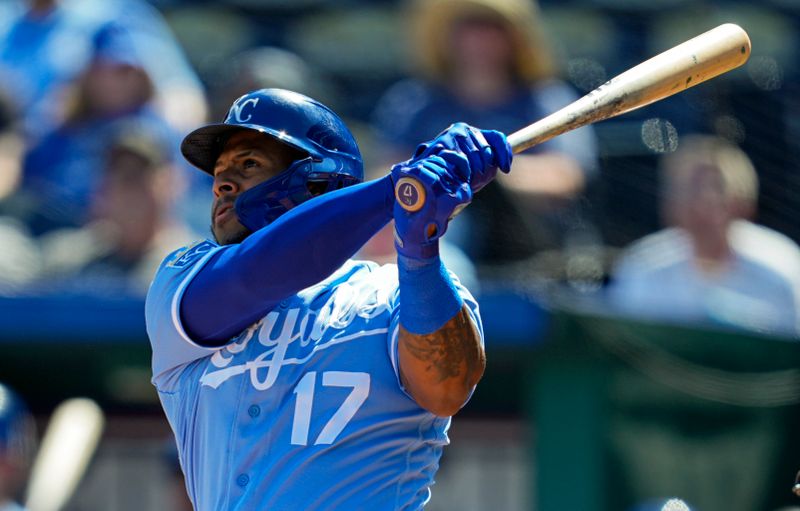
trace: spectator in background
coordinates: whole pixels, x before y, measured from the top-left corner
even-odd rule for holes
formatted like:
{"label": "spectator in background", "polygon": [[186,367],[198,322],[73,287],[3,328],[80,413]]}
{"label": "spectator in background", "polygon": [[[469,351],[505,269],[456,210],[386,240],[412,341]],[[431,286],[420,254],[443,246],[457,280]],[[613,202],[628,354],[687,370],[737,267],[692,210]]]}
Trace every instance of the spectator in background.
{"label": "spectator in background", "polygon": [[757,210],[758,183],[757,175],[747,155],[729,142],[712,136],[696,135],[682,138],[676,151],[664,157],[661,164],[662,220],[667,227],[636,242],[626,250],[616,265],[609,291],[614,305],[624,312],[645,318],[697,323],[708,323],[793,336],[798,334],[798,307],[800,303],[800,248],[786,236],[751,222]]}
{"label": "spectator in background", "polygon": [[34,421],[22,399],[6,385],[0,383],[0,511],[24,511],[18,504],[32,463],[35,451],[36,435]]}
{"label": "spectator in background", "polygon": [[63,106],[67,89],[90,63],[95,35],[109,24],[121,25],[130,32],[136,49],[143,58],[142,64],[153,78],[157,108],[180,132],[203,122],[206,116],[205,99],[201,84],[159,12],[147,2],[140,0],[27,0],[6,2],[0,11],[0,78],[0,94],[11,99],[22,122],[22,129],[28,139],[36,140],[63,120]]}
{"label": "spectator in background", "polygon": [[36,138],[48,129],[52,128],[60,117],[61,95],[63,88],[79,74],[85,65],[90,48],[90,40],[96,21],[84,13],[69,6],[63,6],[56,0],[30,0],[26,2],[16,2],[16,13],[5,12],[12,17],[0,32],[0,89],[13,103],[16,114],[21,118],[23,131],[30,138]]}
{"label": "spectator in background", "polygon": [[91,196],[89,207],[91,214],[89,223],[79,228],[54,231],[41,237],[42,263],[43,267],[41,285],[44,291],[65,291],[112,295],[144,296],[158,266],[177,241],[187,243],[197,237],[172,215],[171,206],[177,193],[169,146],[144,126],[129,124],[121,128],[109,145],[96,193]]}
{"label": "spectator in background", "polygon": [[[414,150],[415,141],[432,137],[453,122],[463,121],[476,126],[510,133],[564,106],[577,98],[572,88],[557,78],[554,59],[548,51],[535,3],[525,0],[419,0],[415,4],[412,38],[421,67],[421,76],[404,80],[391,87],[379,102],[374,113],[374,124],[382,146],[380,161],[395,161]],[[497,179],[475,196],[473,202],[451,226],[447,237],[463,248],[478,265],[497,264],[525,260],[546,249],[561,249],[569,238],[584,232],[589,224],[580,218],[578,199],[596,171],[596,144],[591,128],[583,128],[561,136],[515,157],[512,172]]]}
{"label": "spectator in background", "polygon": [[120,126],[133,122],[139,123],[177,152],[178,140],[169,123],[153,109],[154,91],[153,83],[143,66],[129,31],[117,25],[108,25],[97,33],[93,45],[93,57],[90,64],[77,81],[72,91],[70,111],[64,123],[46,135],[27,152],[23,161],[21,189],[13,198],[13,208],[32,229],[35,235],[59,228],[82,226],[87,222],[91,198],[97,189],[110,139]]}

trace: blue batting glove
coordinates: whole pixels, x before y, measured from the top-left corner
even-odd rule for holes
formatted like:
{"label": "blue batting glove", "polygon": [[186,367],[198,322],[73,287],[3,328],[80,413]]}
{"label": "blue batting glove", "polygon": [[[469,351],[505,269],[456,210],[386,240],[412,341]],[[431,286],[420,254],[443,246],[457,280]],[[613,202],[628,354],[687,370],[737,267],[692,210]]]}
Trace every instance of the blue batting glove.
{"label": "blue batting glove", "polygon": [[470,172],[467,178],[473,192],[480,190],[495,177],[498,170],[508,174],[513,157],[513,152],[504,134],[494,130],[481,130],[460,122],[452,125],[445,130],[432,140],[418,146],[414,156],[413,160],[439,154],[445,151],[462,152],[468,160]]}
{"label": "blue batting glove", "polygon": [[[441,150],[435,155],[414,159],[395,165],[391,172],[398,196],[407,206],[413,204],[413,211],[408,211],[396,200],[394,207],[395,235],[395,244],[398,254],[415,259],[427,259],[438,255],[438,239],[445,233],[450,219],[472,200],[472,191],[469,185],[471,170],[466,156],[458,151]],[[405,186],[409,179],[415,180],[414,186]],[[406,197],[405,193],[415,195]]]}

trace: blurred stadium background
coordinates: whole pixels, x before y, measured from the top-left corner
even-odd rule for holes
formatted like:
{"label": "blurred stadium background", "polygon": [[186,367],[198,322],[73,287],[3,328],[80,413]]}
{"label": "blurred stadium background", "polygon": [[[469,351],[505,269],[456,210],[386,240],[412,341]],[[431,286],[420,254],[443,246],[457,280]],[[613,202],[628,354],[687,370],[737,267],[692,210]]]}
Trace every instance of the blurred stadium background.
{"label": "blurred stadium background", "polygon": [[[584,200],[602,240],[591,250],[549,265],[543,275],[523,265],[479,272],[489,363],[486,375],[470,403],[455,419],[429,510],[621,511],[655,509],[646,503],[679,496],[699,511],[772,511],[800,503],[789,491],[800,462],[800,347],[787,339],[750,331],[647,322],[618,317],[591,296],[607,282],[610,267],[621,247],[659,228],[657,158],[674,149],[682,134],[695,129],[718,134],[741,146],[754,162],[760,181],[758,222],[800,241],[800,164],[797,153],[800,76],[800,0],[540,0],[541,15],[565,77],[580,94],[660,51],[724,22],[736,22],[749,32],[754,50],[748,65],[665,101],[595,126],[600,152],[600,171]],[[141,298],[101,292],[44,293],[15,288],[0,297],[0,380],[16,389],[34,410],[41,434],[54,407],[69,396],[88,396],[99,402],[109,418],[101,445],[68,510],[179,510],[181,486],[167,425],[149,381],[149,346],[145,332]],[[372,109],[388,87],[411,72],[403,3],[395,0],[247,0],[205,1],[151,0],[172,31],[207,94],[209,117],[219,119],[231,100],[223,94],[234,71],[234,57],[247,50],[266,47],[286,49],[304,60],[295,73],[291,56],[270,57],[283,77],[316,91],[354,127],[368,164],[376,160],[369,126]],[[21,8],[21,2],[0,1],[0,25]]]}

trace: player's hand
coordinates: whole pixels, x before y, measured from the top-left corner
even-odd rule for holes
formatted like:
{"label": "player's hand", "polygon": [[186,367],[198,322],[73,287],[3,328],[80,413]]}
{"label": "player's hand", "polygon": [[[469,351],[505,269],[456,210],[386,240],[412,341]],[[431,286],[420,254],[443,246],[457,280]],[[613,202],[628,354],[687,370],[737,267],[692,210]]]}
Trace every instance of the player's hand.
{"label": "player's hand", "polygon": [[[467,157],[462,153],[449,150],[442,150],[437,154],[425,157],[417,157],[394,166],[391,172],[396,189],[400,194],[407,193],[416,195],[412,197],[400,197],[406,205],[413,204],[412,211],[405,208],[396,200],[393,213],[395,224],[395,245],[399,254],[416,259],[424,259],[432,257],[438,253],[438,239],[445,233],[450,219],[472,200],[472,191],[469,184],[471,172]],[[409,178],[416,181],[415,186],[403,186]]]}
{"label": "player's hand", "polygon": [[480,190],[494,178],[498,170],[508,174],[513,157],[513,152],[504,134],[498,131],[490,130],[481,130],[460,122],[450,126],[431,141],[419,145],[412,160],[441,154],[446,151],[456,151],[464,154],[468,161],[470,171],[469,184],[473,192]]}

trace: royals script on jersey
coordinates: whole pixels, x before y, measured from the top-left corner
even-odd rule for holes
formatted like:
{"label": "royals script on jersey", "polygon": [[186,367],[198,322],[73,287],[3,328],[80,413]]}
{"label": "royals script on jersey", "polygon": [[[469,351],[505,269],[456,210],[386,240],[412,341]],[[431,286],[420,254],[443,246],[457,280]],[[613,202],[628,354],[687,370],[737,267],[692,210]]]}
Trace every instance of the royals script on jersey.
{"label": "royals script on jersey", "polygon": [[[398,295],[396,266],[350,261],[326,280],[286,299],[222,348],[209,349],[193,343],[183,329],[178,312],[183,289],[216,251],[225,249],[208,240],[172,253],[160,266],[148,295],[146,305],[147,330],[153,349],[153,381],[175,436],[190,498],[198,511],[229,510],[413,510],[422,508],[428,500],[442,449],[448,442],[449,418],[439,418],[420,408],[401,388],[397,366]],[[482,334],[477,305],[466,289],[457,284]]]}

